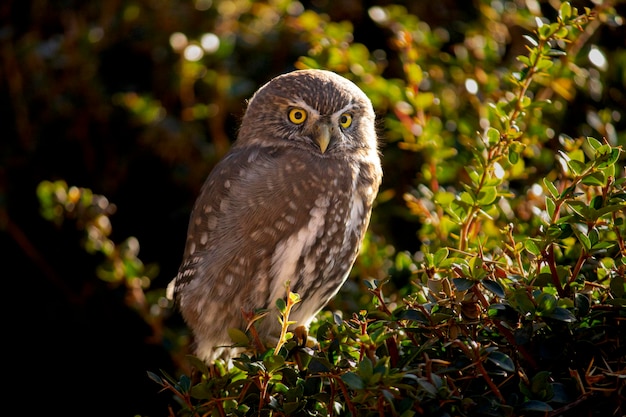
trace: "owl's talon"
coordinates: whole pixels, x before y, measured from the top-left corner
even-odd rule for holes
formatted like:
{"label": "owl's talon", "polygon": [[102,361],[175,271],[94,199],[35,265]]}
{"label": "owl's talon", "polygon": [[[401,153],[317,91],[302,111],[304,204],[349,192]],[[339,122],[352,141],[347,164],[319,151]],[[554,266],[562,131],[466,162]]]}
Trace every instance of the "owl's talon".
{"label": "owl's talon", "polygon": [[298,347],[315,348],[318,344],[317,340],[312,336],[308,334],[308,329],[304,326],[299,326],[294,329],[294,338],[296,342]]}
{"label": "owl's talon", "polygon": [[306,346],[306,344],[308,337],[308,329],[304,326],[299,326],[294,329],[294,338],[297,343],[297,346],[301,347]]}

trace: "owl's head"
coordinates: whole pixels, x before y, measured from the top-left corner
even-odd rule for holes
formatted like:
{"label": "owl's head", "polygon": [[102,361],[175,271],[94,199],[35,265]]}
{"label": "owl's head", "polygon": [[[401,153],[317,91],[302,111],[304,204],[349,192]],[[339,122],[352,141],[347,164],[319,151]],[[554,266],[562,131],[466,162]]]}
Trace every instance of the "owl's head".
{"label": "owl's head", "polygon": [[322,155],[330,155],[361,150],[375,150],[377,146],[374,111],[370,100],[354,83],[332,72],[323,70],[298,70],[276,77],[260,88],[250,100],[240,128],[237,145],[241,146],[258,144],[270,146],[294,146],[304,148]]}

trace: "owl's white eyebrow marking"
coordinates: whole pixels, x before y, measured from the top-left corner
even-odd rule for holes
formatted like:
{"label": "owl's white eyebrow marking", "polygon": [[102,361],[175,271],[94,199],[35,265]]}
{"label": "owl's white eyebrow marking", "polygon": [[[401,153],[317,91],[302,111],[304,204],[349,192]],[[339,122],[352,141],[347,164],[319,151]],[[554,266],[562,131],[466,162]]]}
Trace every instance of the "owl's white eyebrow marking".
{"label": "owl's white eyebrow marking", "polygon": [[348,110],[352,110],[354,107],[354,103],[349,103],[349,104],[345,106],[341,109],[335,112],[333,115],[340,115],[344,113],[348,112]]}
{"label": "owl's white eyebrow marking", "polygon": [[288,104],[292,105],[291,106],[303,108],[309,112],[309,116],[318,117],[319,113],[314,107],[310,106],[307,102],[302,99],[297,99]]}

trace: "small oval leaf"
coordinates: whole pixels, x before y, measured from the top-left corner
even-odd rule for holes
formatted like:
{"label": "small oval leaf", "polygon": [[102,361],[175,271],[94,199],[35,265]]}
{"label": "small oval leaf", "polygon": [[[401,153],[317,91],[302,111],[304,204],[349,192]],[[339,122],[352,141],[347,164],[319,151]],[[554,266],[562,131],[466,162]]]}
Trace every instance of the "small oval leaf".
{"label": "small oval leaf", "polygon": [[487,279],[481,280],[481,284],[490,291],[496,295],[501,298],[505,298],[505,290],[504,288],[499,282]]}
{"label": "small oval leaf", "polygon": [[487,358],[490,361],[502,369],[506,371],[511,372],[515,371],[515,366],[513,360],[507,355],[499,351],[492,351]]}

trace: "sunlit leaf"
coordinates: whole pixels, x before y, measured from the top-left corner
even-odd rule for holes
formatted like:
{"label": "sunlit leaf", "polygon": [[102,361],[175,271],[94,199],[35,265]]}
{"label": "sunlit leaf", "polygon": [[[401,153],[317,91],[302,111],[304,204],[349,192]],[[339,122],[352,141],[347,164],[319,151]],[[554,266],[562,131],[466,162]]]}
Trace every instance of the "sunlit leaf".
{"label": "sunlit leaf", "polygon": [[247,335],[241,330],[236,328],[229,328],[227,332],[230,338],[236,345],[240,345],[245,346],[249,344],[249,340]]}
{"label": "sunlit leaf", "polygon": [[606,178],[603,172],[601,171],[596,171],[584,176],[581,180],[582,183],[586,185],[597,186],[602,186],[606,184]]}
{"label": "sunlit leaf", "polygon": [[440,264],[448,257],[449,253],[449,249],[446,247],[437,250],[434,255],[434,265],[436,266]]}
{"label": "sunlit leaf", "polygon": [[528,239],[524,241],[524,246],[527,251],[536,256],[540,256],[540,250],[535,241],[531,239]]}
{"label": "sunlit leaf", "polygon": [[584,163],[574,159],[567,160],[567,164],[570,169],[574,175],[580,175],[585,171],[586,167]]}
{"label": "sunlit leaf", "polygon": [[549,181],[546,177],[543,180],[544,185],[549,192],[550,194],[553,198],[557,198],[559,197],[559,193],[556,187],[553,182]]}
{"label": "sunlit leaf", "polygon": [[488,144],[492,146],[496,144],[500,141],[500,132],[496,129],[492,127],[487,128],[486,136]]}
{"label": "sunlit leaf", "polygon": [[571,18],[572,12],[571,4],[567,1],[565,1],[561,3],[559,10],[559,17],[562,21],[566,22],[567,21]]}
{"label": "sunlit leaf", "polygon": [[497,196],[497,191],[496,187],[483,187],[478,194],[477,199],[477,203],[484,206],[491,204],[496,200]]}
{"label": "sunlit leaf", "polygon": [[538,45],[537,41],[532,37],[528,35],[522,35],[524,39],[530,43],[533,47],[537,47]]}

